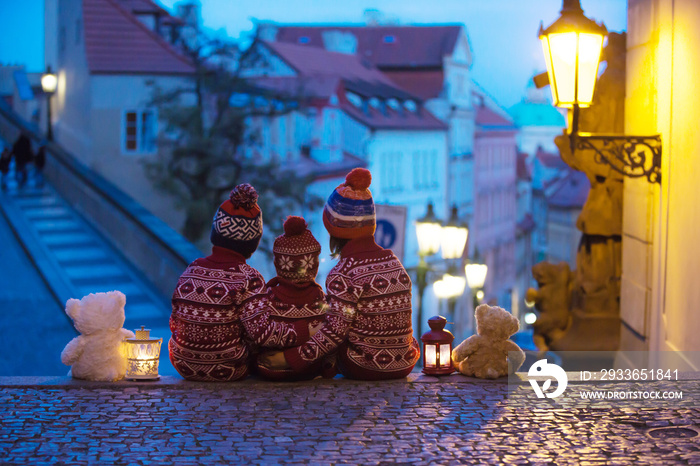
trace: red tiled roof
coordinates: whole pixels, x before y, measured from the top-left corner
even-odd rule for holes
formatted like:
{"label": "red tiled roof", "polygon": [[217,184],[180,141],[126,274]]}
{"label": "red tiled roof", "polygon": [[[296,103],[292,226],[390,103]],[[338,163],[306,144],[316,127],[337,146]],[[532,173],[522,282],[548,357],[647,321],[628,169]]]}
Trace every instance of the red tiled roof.
{"label": "red tiled roof", "polygon": [[261,41],[262,44],[269,48],[299,73],[308,76],[338,76],[348,79],[357,79],[365,81],[376,81],[391,85],[393,84],[387,77],[368,62],[362,62],[358,56],[335,52],[331,52],[319,47],[302,46],[276,42],[269,42]]}
{"label": "red tiled roof", "polygon": [[[443,130],[447,129],[447,125],[429,112],[422,105],[418,105],[416,111],[413,112],[403,109],[398,112],[385,105],[383,111],[367,105],[362,110],[348,101],[344,92],[339,92],[339,98],[340,106],[346,114],[369,127],[375,129],[401,129],[424,130]],[[349,83],[344,83],[346,87]]]}
{"label": "red tiled roof", "polygon": [[547,201],[550,206],[564,208],[581,208],[586,201],[590,188],[590,183],[585,173],[571,169],[569,169],[569,173],[565,176],[559,179],[549,187],[547,189]]}
{"label": "red tiled roof", "polygon": [[[329,97],[334,94],[338,95],[339,105],[345,113],[365,125],[374,129],[395,129],[442,130],[448,127],[434,116],[421,105],[419,99],[399,88],[381,72],[368,63],[362,63],[358,56],[326,51],[322,48],[280,43],[272,43],[261,41],[261,43],[276,54],[299,73],[300,77],[256,78],[251,84],[279,91],[294,91],[306,97]],[[416,111],[412,112],[403,108],[397,111],[384,104],[383,111],[367,105],[360,109],[348,101],[345,90],[355,93],[365,98],[375,97],[382,99],[413,100],[416,104]]]}
{"label": "red tiled roof", "polygon": [[91,73],[106,74],[193,74],[194,70],[186,57],[140,22],[136,17],[113,0],[83,0],[83,16],[87,62]]}
{"label": "red tiled roof", "polygon": [[380,26],[309,25],[305,26],[277,26],[276,41],[320,47],[324,46],[322,34],[326,31],[351,32],[357,39],[357,54],[380,68],[414,68],[437,67],[442,68],[444,56],[452,53],[461,30],[462,25],[424,26]]}
{"label": "red tiled roof", "polygon": [[397,70],[388,70],[384,72],[389,78],[400,87],[424,100],[435,98],[441,94],[444,86],[444,74],[442,70],[425,70],[419,69],[417,70],[407,70],[403,71]]}

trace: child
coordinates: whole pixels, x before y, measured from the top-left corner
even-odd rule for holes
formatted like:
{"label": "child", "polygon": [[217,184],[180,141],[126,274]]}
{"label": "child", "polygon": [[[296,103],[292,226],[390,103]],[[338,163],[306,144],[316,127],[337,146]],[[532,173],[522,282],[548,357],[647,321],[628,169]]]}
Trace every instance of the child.
{"label": "child", "polygon": [[338,369],[347,378],[373,380],[403,378],[411,372],[420,355],[417,341],[413,338],[411,311],[411,281],[405,269],[393,253],[377,245],[373,236],[376,226],[375,210],[370,190],[371,174],[367,169],[356,168],[347,175],[346,181],[335,189],[324,206],[323,223],[330,234],[331,253],[341,256],[339,262],[331,271],[326,280],[326,301],[329,307],[322,327],[306,344],[277,353],[265,355],[262,359],[269,366],[275,368],[289,366],[298,372],[336,350]]}
{"label": "child", "polygon": [[170,320],[172,335],[169,344],[170,359],[176,370],[187,380],[224,382],[242,379],[248,374],[250,348],[243,338],[244,332],[240,319],[244,302],[255,295],[264,291],[264,279],[258,271],[246,264],[247,260],[257,248],[263,233],[262,214],[257,204],[258,195],[250,184],[242,184],[231,190],[230,199],[221,204],[214,218],[211,234],[212,255],[198,259],[189,265],[179,279],[172,300],[172,312]]}
{"label": "child", "polygon": [[[299,345],[307,341],[313,328],[323,322],[325,310],[324,292],[315,280],[318,270],[321,246],[308,229],[305,220],[301,217],[290,216],[284,223],[284,233],[275,240],[273,247],[274,260],[277,276],[268,282],[266,292],[249,300],[244,307],[242,321],[248,335],[261,349],[284,349]],[[299,372],[291,369],[273,370],[258,363],[258,374],[266,378],[276,380],[291,380],[312,378],[320,373],[319,363]]]}

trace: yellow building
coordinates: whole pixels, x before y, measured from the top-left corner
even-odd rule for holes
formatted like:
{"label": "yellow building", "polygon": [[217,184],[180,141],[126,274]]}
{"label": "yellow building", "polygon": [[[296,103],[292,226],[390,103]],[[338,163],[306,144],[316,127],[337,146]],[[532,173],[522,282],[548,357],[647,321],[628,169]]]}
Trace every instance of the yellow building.
{"label": "yellow building", "polygon": [[621,350],[698,351],[700,347],[700,205],[700,86],[700,2],[696,0],[628,0],[628,18],[625,129],[627,134],[661,134],[663,143],[662,179],[660,184],[652,184],[643,179],[626,179],[624,195],[621,312],[623,322]]}

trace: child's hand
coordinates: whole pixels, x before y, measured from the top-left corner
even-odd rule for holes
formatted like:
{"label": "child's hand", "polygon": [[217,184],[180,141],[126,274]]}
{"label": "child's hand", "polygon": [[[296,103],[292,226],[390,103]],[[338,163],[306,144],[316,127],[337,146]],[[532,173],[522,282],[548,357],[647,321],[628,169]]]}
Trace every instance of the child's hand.
{"label": "child's hand", "polygon": [[310,323],[308,328],[310,337],[312,337],[323,327],[324,323],[324,321],[322,321],[316,324]]}
{"label": "child's hand", "polygon": [[265,367],[269,369],[276,370],[288,369],[289,367],[286,362],[283,352],[279,351],[273,351],[271,352],[266,352],[260,355],[258,359],[259,363]]}

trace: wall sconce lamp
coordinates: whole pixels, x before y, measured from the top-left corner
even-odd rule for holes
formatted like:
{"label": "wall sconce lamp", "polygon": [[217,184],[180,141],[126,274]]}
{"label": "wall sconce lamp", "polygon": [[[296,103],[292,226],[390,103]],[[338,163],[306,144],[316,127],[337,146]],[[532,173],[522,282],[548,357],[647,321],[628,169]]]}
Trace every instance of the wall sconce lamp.
{"label": "wall sconce lamp", "polygon": [[594,151],[596,163],[606,164],[624,176],[636,178],[645,177],[652,183],[661,181],[661,160],[662,148],[660,135],[646,136],[633,136],[613,134],[593,134],[578,131],[579,109],[589,107],[592,103],[603,43],[607,30],[603,24],[598,24],[584,15],[580,5],[580,0],[564,0],[560,18],[545,29],[540,24],[539,37],[542,43],[548,73],[535,77],[535,83],[538,88],[550,84],[554,105],[572,110],[571,130],[569,134],[572,154],[575,149]]}

